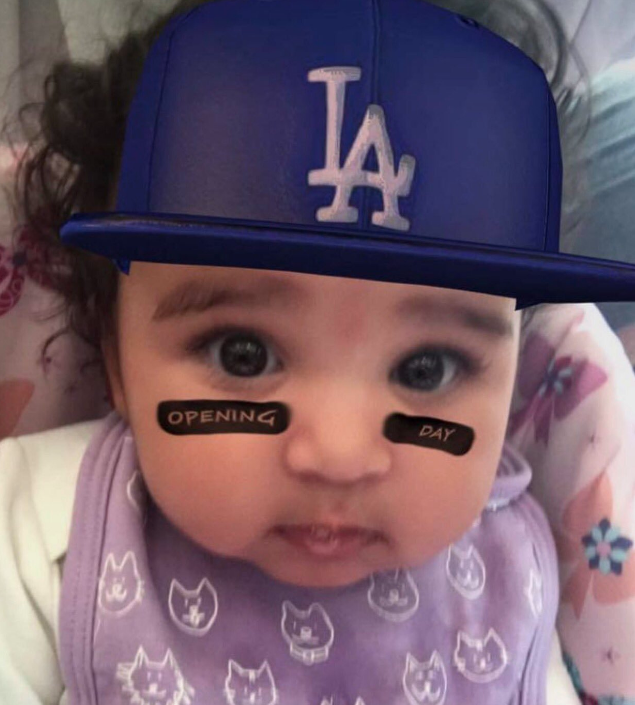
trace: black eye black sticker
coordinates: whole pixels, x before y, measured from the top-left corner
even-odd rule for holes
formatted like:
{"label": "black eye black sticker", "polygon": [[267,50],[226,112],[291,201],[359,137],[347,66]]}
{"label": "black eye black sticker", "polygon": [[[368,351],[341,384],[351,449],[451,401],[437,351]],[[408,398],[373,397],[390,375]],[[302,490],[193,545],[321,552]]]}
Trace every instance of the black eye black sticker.
{"label": "black eye black sticker", "polygon": [[260,403],[228,400],[184,400],[160,402],[157,409],[158,422],[162,429],[173,435],[190,435],[232,433],[278,434],[286,430],[289,424],[290,415],[289,408],[284,404],[277,402]]}
{"label": "black eye black sticker", "polygon": [[397,443],[405,443],[442,450],[457,456],[466,454],[471,448],[474,438],[474,431],[469,427],[459,424],[434,418],[414,416],[409,416],[399,413],[394,413],[387,417],[384,427],[384,435],[391,441]]}

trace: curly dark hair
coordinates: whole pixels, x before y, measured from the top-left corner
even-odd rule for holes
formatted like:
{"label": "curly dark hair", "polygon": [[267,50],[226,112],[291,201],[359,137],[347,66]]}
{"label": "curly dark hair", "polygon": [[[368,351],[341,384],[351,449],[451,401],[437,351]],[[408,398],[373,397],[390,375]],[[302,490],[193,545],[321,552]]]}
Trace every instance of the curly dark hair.
{"label": "curly dark hair", "polygon": [[[170,12],[159,17],[143,29],[130,31],[119,44],[108,46],[102,61],[96,64],[61,60],[53,65],[44,82],[43,102],[23,106],[17,118],[22,123],[35,113],[36,133],[30,138],[18,168],[14,198],[20,231],[27,231],[43,253],[50,287],[60,296],[60,305],[51,315],[65,314],[65,327],[61,332],[72,332],[89,344],[97,353],[96,362],[102,366],[101,345],[106,339],[115,342],[115,306],[119,274],[113,263],[106,258],[61,244],[59,228],[73,213],[110,210],[113,202],[128,111],[148,49],[172,17],[202,4],[203,0],[179,0]],[[589,81],[583,66],[571,51],[557,17],[542,0],[501,0],[491,3],[480,0],[433,0],[434,4],[472,18],[514,43],[542,67],[548,78],[560,115],[571,105],[574,88],[564,84],[565,69],[572,55],[578,61],[584,80]],[[562,140],[565,165],[568,143],[566,130]],[[535,309],[529,309],[522,314],[525,326]]]}

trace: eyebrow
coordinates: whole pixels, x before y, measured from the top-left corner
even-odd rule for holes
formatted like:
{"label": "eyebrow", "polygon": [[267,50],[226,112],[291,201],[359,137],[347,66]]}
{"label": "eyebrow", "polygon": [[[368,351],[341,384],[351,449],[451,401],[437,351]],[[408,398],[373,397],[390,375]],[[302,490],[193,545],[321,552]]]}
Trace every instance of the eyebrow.
{"label": "eyebrow", "polygon": [[224,305],[239,305],[260,308],[276,305],[283,306],[288,309],[296,308],[308,299],[308,295],[303,288],[289,281],[274,277],[258,280],[248,286],[230,285],[219,285],[210,281],[188,280],[178,285],[159,302],[151,320],[158,322],[168,319],[206,311]]}
{"label": "eyebrow", "polygon": [[[262,309],[274,305],[285,310],[296,310],[307,305],[309,296],[305,289],[290,281],[272,277],[258,280],[248,286],[230,285],[219,285],[209,281],[189,280],[178,285],[160,300],[152,317],[154,323],[193,314],[202,313],[221,306],[231,305]],[[400,301],[394,312],[401,319],[418,320],[422,323],[454,323],[496,339],[513,338],[513,323],[503,315],[441,297],[435,298],[415,294]]]}

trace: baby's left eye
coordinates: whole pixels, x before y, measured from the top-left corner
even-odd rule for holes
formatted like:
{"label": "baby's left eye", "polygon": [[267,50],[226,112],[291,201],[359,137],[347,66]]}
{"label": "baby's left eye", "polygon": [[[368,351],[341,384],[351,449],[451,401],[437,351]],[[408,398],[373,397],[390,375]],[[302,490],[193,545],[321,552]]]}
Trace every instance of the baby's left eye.
{"label": "baby's left eye", "polygon": [[448,385],[462,372],[470,372],[473,367],[472,361],[460,352],[446,349],[426,348],[409,356],[399,364],[391,374],[391,379],[416,391],[431,392]]}

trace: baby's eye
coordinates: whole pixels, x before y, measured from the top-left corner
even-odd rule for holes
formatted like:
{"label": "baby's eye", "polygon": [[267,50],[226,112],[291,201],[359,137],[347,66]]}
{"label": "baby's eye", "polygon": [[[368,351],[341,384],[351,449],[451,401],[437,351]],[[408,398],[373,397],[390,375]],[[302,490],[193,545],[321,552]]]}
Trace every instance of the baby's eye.
{"label": "baby's eye", "polygon": [[409,356],[399,364],[391,374],[391,379],[416,391],[431,392],[450,384],[460,372],[469,372],[474,368],[474,363],[462,353],[452,350],[429,348],[419,351]]}
{"label": "baby's eye", "polygon": [[205,362],[213,368],[231,377],[248,378],[260,376],[277,370],[279,366],[275,358],[269,351],[270,347],[258,334],[252,332],[235,330],[220,331],[207,335],[201,340],[191,345],[190,350],[203,357]]}
{"label": "baby's eye", "polygon": [[218,353],[222,368],[233,375],[250,377],[260,373],[265,369],[267,361],[267,352],[264,345],[254,336],[242,334],[233,334],[225,337]]}
{"label": "baby's eye", "polygon": [[266,370],[271,359],[265,344],[255,334],[235,332],[221,336],[217,342],[221,344],[209,346],[213,351],[215,362],[228,374],[240,377],[256,377]]}

